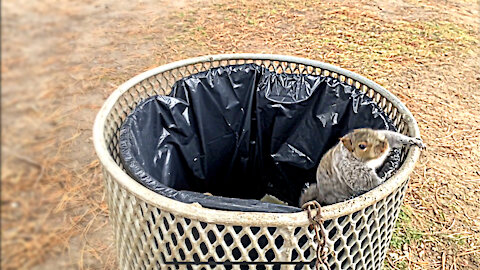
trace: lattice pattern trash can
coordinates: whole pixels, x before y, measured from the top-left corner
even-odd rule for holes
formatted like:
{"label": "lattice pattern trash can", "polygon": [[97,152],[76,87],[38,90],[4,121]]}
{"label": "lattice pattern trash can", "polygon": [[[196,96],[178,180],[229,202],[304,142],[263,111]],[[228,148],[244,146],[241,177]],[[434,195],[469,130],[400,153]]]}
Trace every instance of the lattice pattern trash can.
{"label": "lattice pattern trash can", "polygon": [[[187,204],[170,199],[153,192],[137,182],[125,172],[120,160],[118,144],[120,127],[127,116],[141,100],[156,95],[167,95],[173,84],[179,79],[214,67],[247,63],[255,63],[276,72],[322,75],[336,78],[357,88],[373,99],[392,120],[399,132],[414,137],[419,137],[419,131],[415,120],[407,108],[392,94],[374,82],[352,72],[321,62],[289,56],[257,54],[232,54],[199,57],[167,64],[143,73],[129,80],[112,93],[99,112],[93,128],[95,149],[102,165],[111,220],[114,231],[118,263],[120,269],[312,269],[316,256],[316,242],[306,212],[282,214],[272,213],[224,211],[204,208],[197,204]],[[421,152],[417,147],[402,149],[401,166],[384,184],[356,198],[322,208],[328,253],[326,263],[329,269],[381,269],[407,185],[409,176]],[[196,265],[192,264],[173,265],[168,262],[210,262],[233,262],[227,265],[211,264]],[[299,264],[279,264],[274,262],[299,262]],[[254,262],[244,266],[235,262]]]}

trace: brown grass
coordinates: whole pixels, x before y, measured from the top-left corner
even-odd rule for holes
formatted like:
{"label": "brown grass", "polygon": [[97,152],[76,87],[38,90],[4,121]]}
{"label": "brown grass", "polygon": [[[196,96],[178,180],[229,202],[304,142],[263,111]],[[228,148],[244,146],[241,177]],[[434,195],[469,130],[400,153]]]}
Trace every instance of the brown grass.
{"label": "brown grass", "polygon": [[[448,14],[443,12],[420,19],[428,10],[418,9],[418,17],[409,19],[409,14],[386,14],[365,4],[330,1],[311,4],[301,1],[239,1],[235,3],[215,4],[213,8],[209,6],[175,17],[177,34],[171,41],[176,44],[187,35],[191,42],[183,45],[198,44],[210,53],[223,52],[247,52],[251,51],[297,55],[329,62],[357,72],[377,81],[398,96],[410,109],[418,120],[423,137],[429,148],[422,156],[412,177],[401,219],[387,261],[387,266],[396,269],[472,269],[480,267],[480,229],[479,210],[480,154],[478,146],[480,142],[479,87],[479,38],[472,21],[459,21],[457,14]],[[441,11],[443,2],[430,1],[430,11]],[[410,8],[415,9],[419,3],[414,3]],[[462,3],[449,3],[460,7]]]}
{"label": "brown grass", "polygon": [[421,157],[412,176],[405,202],[386,262],[386,267],[393,269],[477,269],[480,265],[480,147],[480,96],[478,12],[471,1],[337,1],[214,1],[180,2],[173,4],[116,2],[106,0],[91,4],[46,1],[28,5],[23,9],[14,8],[21,3],[2,3],[2,214],[2,269],[116,269],[114,254],[99,165],[95,158],[91,141],[91,127],[94,115],[110,92],[120,83],[146,69],[178,59],[206,54],[239,52],[274,53],[300,56],[332,63],[359,73],[380,83],[402,100],[418,120],[422,136],[428,147]]}

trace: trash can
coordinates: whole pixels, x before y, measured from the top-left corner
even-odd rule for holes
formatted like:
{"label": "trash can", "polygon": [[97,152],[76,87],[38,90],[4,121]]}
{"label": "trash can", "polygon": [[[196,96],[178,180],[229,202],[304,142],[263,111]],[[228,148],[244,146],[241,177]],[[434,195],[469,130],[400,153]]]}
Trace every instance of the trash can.
{"label": "trash can", "polygon": [[[399,132],[414,137],[419,137],[418,126],[408,109],[393,95],[377,84],[352,72],[320,62],[301,58],[277,55],[253,54],[231,54],[199,57],[171,63],[140,74],[120,86],[107,100],[98,114],[94,126],[94,145],[103,168],[106,191],[115,238],[119,266],[123,269],[277,269],[311,269],[316,258],[314,234],[306,213],[294,207],[271,207],[251,199],[221,198],[222,205],[215,202],[218,197],[185,192],[181,193],[174,189],[157,190],[131,177],[150,179],[148,173],[134,175],[130,166],[124,166],[125,158],[122,151],[122,127],[136,108],[150,98],[168,95],[177,82],[194,74],[226,67],[252,64],[254,68],[264,73],[313,75],[337,82],[354,90],[375,104],[376,108],[389,118],[389,124]],[[320,267],[331,269],[381,269],[410,175],[420,151],[414,147],[401,149],[398,154],[399,166],[394,173],[384,184],[355,198],[332,205],[322,207],[323,223],[328,250],[326,264]],[[231,209],[228,205],[237,206]]]}

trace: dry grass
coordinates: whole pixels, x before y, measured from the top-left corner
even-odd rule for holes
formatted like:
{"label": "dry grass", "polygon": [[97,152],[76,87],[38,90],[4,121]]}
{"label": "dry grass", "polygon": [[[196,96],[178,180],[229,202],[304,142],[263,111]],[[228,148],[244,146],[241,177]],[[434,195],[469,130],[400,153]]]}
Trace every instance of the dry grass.
{"label": "dry grass", "polygon": [[[457,14],[441,13],[443,3],[432,1],[427,9],[417,7],[418,3],[412,2],[410,9],[416,9],[418,16],[412,18],[409,13],[384,13],[382,8],[370,7],[370,3],[318,2],[313,5],[302,1],[239,1],[235,3],[215,4],[174,17],[176,29],[181,33],[171,39],[173,45],[186,36],[191,37],[185,47],[198,44],[209,52],[247,52],[251,51],[297,55],[329,62],[357,72],[377,81],[397,95],[411,110],[417,119],[424,139],[429,147],[422,156],[412,177],[405,205],[388,258],[386,266],[395,269],[474,269],[480,267],[480,224],[479,207],[480,199],[478,185],[480,181],[480,116],[477,110],[480,104],[479,87],[479,41],[475,26],[470,20],[459,21]],[[463,3],[448,3],[454,6],[461,7]],[[430,15],[421,19],[426,12]]]}
{"label": "dry grass", "polygon": [[406,199],[385,265],[392,269],[477,269],[480,265],[480,127],[479,62],[478,9],[472,9],[473,1],[390,1],[386,2],[304,1],[203,1],[162,5],[154,1],[135,3],[103,0],[94,4],[45,1],[20,10],[12,3],[2,3],[2,166],[2,269],[88,269],[115,269],[111,232],[108,222],[99,165],[94,156],[90,130],[95,112],[115,86],[143,70],[174,60],[211,53],[258,52],[296,55],[332,63],[362,74],[380,83],[399,97],[415,115],[428,148],[422,155],[412,176]]}

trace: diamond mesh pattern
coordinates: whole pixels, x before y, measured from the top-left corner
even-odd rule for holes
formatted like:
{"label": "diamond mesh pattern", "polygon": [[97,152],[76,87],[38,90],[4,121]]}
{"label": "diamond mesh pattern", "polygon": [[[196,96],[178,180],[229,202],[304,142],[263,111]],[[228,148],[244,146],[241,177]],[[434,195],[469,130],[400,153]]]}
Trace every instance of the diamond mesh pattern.
{"label": "diamond mesh pattern", "polygon": [[[114,230],[118,262],[122,269],[285,269],[313,269],[316,245],[313,241],[313,231],[307,226],[286,226],[268,227],[253,223],[248,226],[243,225],[210,223],[207,217],[195,220],[150,204],[141,198],[130,192],[117,181],[108,170],[104,169],[104,176],[111,219]],[[352,214],[342,215],[324,222],[324,226],[327,237],[328,257],[327,261],[330,269],[381,269],[408,181],[406,180],[391,194],[377,202]],[[409,135],[408,127],[400,110],[385,97],[358,81],[325,69],[300,63],[272,60],[235,59],[195,63],[156,74],[135,84],[120,96],[107,116],[103,135],[110,155],[123,170],[119,156],[118,143],[119,129],[125,118],[142,99],[159,94],[167,94],[175,81],[183,77],[218,66],[232,64],[255,63],[277,72],[311,74],[331,76],[354,86],[373,98],[394,122],[399,131]],[[273,264],[232,266],[210,265],[166,266],[164,262],[198,261],[237,262],[241,261],[262,262],[272,262],[285,261],[313,263],[283,266]],[[406,151],[402,150],[402,163],[406,156]]]}

